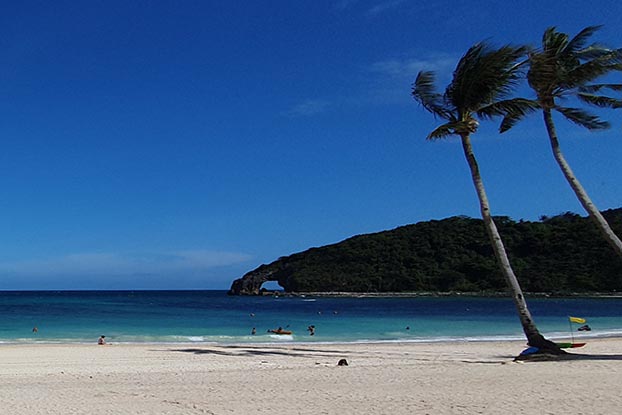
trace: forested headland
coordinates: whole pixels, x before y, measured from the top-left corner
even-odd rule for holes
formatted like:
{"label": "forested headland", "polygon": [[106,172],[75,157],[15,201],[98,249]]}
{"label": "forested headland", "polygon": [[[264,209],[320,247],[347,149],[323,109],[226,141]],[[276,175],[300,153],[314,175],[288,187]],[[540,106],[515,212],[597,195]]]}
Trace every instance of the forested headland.
{"label": "forested headland", "polygon": [[[245,275],[246,280],[260,275],[265,281],[276,281],[288,292],[363,292],[367,293],[400,292],[503,292],[507,286],[496,263],[482,220],[461,216],[438,220],[432,220],[377,233],[355,236],[335,244],[314,248],[279,259],[267,265],[263,265]],[[552,217],[543,217],[538,221],[515,221],[507,217],[495,217],[495,221],[503,238],[511,261],[524,291],[558,294],[606,292],[622,291],[622,261],[604,240],[590,219],[569,212]],[[616,233],[622,233],[622,208],[601,212]]]}

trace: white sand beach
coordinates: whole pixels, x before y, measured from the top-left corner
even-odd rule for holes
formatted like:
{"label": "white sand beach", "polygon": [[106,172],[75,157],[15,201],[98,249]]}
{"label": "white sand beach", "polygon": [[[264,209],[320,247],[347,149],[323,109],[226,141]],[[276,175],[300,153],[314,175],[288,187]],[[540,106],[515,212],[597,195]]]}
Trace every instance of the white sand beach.
{"label": "white sand beach", "polygon": [[[0,345],[0,413],[16,415],[51,414],[403,414],[616,414],[622,406],[622,339],[590,340],[585,348],[572,351],[583,356],[577,359],[552,362],[514,362],[513,358],[524,348],[524,342],[494,342],[466,343],[232,345],[228,346],[143,344],[139,345]],[[336,366],[341,358],[347,359],[349,366]]]}

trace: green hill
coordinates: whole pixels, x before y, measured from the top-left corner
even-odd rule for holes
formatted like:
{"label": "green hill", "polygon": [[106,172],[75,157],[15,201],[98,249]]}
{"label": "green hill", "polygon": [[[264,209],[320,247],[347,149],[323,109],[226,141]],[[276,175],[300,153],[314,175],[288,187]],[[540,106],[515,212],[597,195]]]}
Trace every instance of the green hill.
{"label": "green hill", "polygon": [[[507,288],[498,268],[481,220],[464,217],[453,217],[448,219],[427,221],[377,233],[356,236],[335,244],[311,249],[282,258],[267,265],[262,265],[232,283],[230,294],[257,294],[265,281],[276,281],[288,292],[405,292],[428,291],[438,292],[465,291],[503,291]],[[610,292],[622,290],[622,261],[603,239],[589,219],[572,213],[566,213],[555,217],[544,217],[538,222],[522,221],[516,222],[506,217],[495,218],[515,271],[524,290],[530,292],[570,293]],[[602,212],[618,236],[622,234],[622,208]]]}

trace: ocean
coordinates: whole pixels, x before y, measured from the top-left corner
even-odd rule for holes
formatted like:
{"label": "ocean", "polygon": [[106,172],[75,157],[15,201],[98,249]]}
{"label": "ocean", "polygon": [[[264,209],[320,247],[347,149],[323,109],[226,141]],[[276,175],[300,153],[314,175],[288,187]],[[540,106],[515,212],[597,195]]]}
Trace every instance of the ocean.
{"label": "ocean", "polygon": [[[0,343],[95,343],[101,334],[111,343],[258,343],[309,342],[446,341],[482,341],[524,339],[511,298],[453,297],[378,298],[292,297],[231,297],[221,291],[0,291]],[[540,331],[550,338],[560,339],[622,336],[622,298],[528,298],[528,304]],[[585,318],[593,331],[577,332],[578,325],[569,323],[569,316]],[[278,335],[267,332],[278,327],[293,333],[289,335]],[[306,329],[313,324],[315,332],[312,337]],[[251,334],[253,327],[257,334]]]}

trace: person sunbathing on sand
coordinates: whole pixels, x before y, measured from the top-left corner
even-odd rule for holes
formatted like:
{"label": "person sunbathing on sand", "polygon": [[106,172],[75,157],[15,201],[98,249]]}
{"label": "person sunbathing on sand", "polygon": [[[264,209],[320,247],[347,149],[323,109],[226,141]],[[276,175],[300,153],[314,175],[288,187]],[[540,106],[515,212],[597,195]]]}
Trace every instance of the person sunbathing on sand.
{"label": "person sunbathing on sand", "polygon": [[107,344],[106,342],[105,337],[103,334],[98,340],[98,345],[105,345]]}

